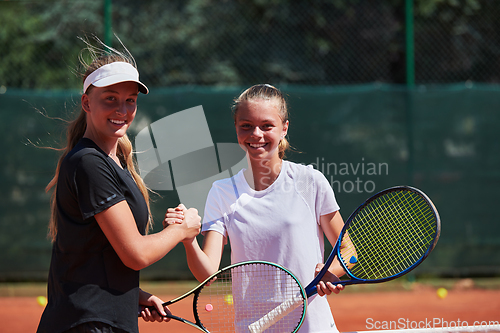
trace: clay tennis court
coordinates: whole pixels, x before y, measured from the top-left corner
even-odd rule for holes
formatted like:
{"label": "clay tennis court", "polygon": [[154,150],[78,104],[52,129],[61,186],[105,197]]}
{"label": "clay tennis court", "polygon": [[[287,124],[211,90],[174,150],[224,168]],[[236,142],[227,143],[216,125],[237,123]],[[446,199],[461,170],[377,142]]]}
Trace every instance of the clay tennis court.
{"label": "clay tennis court", "polygon": [[[500,290],[496,285],[494,289],[474,286],[458,287],[449,286],[447,298],[442,299],[437,296],[435,286],[415,284],[407,289],[393,290],[386,290],[369,286],[356,286],[338,295],[329,296],[329,301],[340,332],[345,332],[391,328],[419,328],[415,325],[428,325],[437,327],[458,325],[462,325],[466,321],[468,326],[491,324],[500,322]],[[36,301],[37,293],[43,292],[43,285],[32,289],[18,291],[13,287],[0,289],[2,295],[14,295],[0,298],[0,332],[18,333],[35,332],[43,309]],[[141,333],[167,332],[171,333],[182,332],[200,332],[184,324],[173,321],[166,323],[146,323],[140,320],[139,325]],[[167,288],[150,285],[150,289],[156,289],[161,297],[165,300],[173,298],[186,291],[186,286],[178,286],[174,285]],[[173,313],[187,319],[192,319],[191,301],[182,301],[170,307]],[[383,327],[390,324],[394,327]],[[180,293],[173,293],[178,289]]]}

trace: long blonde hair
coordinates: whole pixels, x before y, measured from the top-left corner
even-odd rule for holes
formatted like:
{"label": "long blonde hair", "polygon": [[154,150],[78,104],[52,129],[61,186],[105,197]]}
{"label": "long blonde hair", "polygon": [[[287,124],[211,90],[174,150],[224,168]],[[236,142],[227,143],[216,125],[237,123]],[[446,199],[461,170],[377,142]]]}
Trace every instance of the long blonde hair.
{"label": "long blonde hair", "polygon": [[[245,90],[239,97],[235,99],[232,107],[232,111],[234,120],[236,123],[236,120],[238,109],[242,102],[249,101],[256,99],[273,100],[277,101],[279,110],[279,115],[281,119],[283,124],[285,124],[289,117],[288,109],[286,100],[284,96],[280,90],[268,84],[259,84],[251,87]],[[290,145],[286,137],[285,137],[280,140],[278,147],[278,155],[280,159],[284,159],[286,151],[290,150]]]}
{"label": "long blonde hair", "polygon": [[[56,239],[58,227],[56,197],[58,177],[62,161],[66,156],[76,145],[83,136],[87,127],[86,112],[81,108],[78,117],[72,121],[68,123],[66,135],[66,147],[59,149],[63,152],[58,161],[54,177],[52,179],[46,187],[46,192],[53,190],[51,198],[51,216],[49,224],[48,237],[54,242]],[[119,61],[129,63],[136,67],[135,61],[130,53],[120,41],[126,53],[123,53],[115,49],[105,46],[99,39],[95,37],[96,41],[106,49],[93,46],[85,39],[80,38],[85,42],[87,46],[84,50],[89,52],[92,60],[91,64],[87,64],[80,53],[80,63],[87,69],[83,75],[82,83],[86,77],[97,69],[107,64]],[[131,174],[143,196],[147,204],[149,215],[146,232],[152,228],[152,216],[150,212],[150,203],[148,189],[144,182],[137,171],[136,162],[133,156],[132,148],[132,144],[126,134],[118,140],[117,156],[120,160],[127,168]],[[93,87],[91,84],[85,93],[90,92]]]}

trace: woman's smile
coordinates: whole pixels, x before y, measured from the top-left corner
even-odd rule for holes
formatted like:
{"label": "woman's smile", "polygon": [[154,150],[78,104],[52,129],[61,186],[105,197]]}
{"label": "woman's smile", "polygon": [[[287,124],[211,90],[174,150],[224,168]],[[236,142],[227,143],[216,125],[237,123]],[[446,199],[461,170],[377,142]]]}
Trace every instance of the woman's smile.
{"label": "woman's smile", "polygon": [[286,135],[288,124],[281,119],[279,113],[279,109],[277,105],[274,101],[264,100],[247,101],[239,106],[235,122],[238,140],[239,144],[248,152],[251,159],[271,159],[278,158],[278,146],[281,139]]}

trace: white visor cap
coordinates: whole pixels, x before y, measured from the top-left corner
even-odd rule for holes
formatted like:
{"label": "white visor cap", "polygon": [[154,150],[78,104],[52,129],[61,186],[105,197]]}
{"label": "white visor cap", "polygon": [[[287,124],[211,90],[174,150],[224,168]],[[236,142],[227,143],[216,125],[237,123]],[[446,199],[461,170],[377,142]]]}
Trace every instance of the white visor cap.
{"label": "white visor cap", "polygon": [[126,62],[114,62],[102,66],[87,76],[84,82],[83,93],[85,93],[90,85],[97,87],[104,87],[123,82],[127,82],[129,81],[138,83],[139,91],[144,94],[148,94],[149,90],[143,83],[139,81],[139,74],[136,68],[132,65]]}

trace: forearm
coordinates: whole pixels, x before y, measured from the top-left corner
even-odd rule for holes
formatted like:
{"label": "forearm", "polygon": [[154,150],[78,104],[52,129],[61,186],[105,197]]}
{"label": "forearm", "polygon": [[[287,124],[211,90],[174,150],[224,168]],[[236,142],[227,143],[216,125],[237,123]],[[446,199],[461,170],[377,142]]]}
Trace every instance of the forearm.
{"label": "forearm", "polygon": [[203,281],[218,270],[220,259],[215,261],[210,258],[200,247],[195,237],[191,242],[184,242],[186,253],[188,266],[192,273],[199,282]]}
{"label": "forearm", "polygon": [[[320,216],[320,223],[324,233],[332,246],[335,245],[336,242],[344,225],[343,219],[338,211],[332,213]],[[344,275],[345,271],[339,261],[339,258],[335,258],[329,268],[329,271],[339,277]]]}
{"label": "forearm", "polygon": [[122,249],[119,254],[125,265],[135,270],[140,270],[151,265],[161,259],[168,253],[180,242],[184,240],[185,236],[185,231],[180,227],[176,226],[172,226],[157,233],[144,236],[138,237],[129,245],[124,244]]}
{"label": "forearm", "polygon": [[139,304],[142,305],[149,305],[150,303],[149,299],[153,295],[149,293],[144,291],[141,289],[139,289]]}
{"label": "forearm", "polygon": [[330,272],[340,278],[342,276],[346,274],[346,273],[342,266],[338,260],[339,259],[335,258],[332,263],[329,269]]}
{"label": "forearm", "polygon": [[122,201],[100,213],[95,215],[95,217],[101,229],[124,264],[128,267],[135,270],[139,270],[146,267],[159,260],[175,247],[180,242],[194,237],[199,233],[200,227],[200,218],[195,209],[186,210],[186,216],[182,223],[172,225],[157,233],[145,236],[139,233],[137,227],[134,217],[126,201]]}

